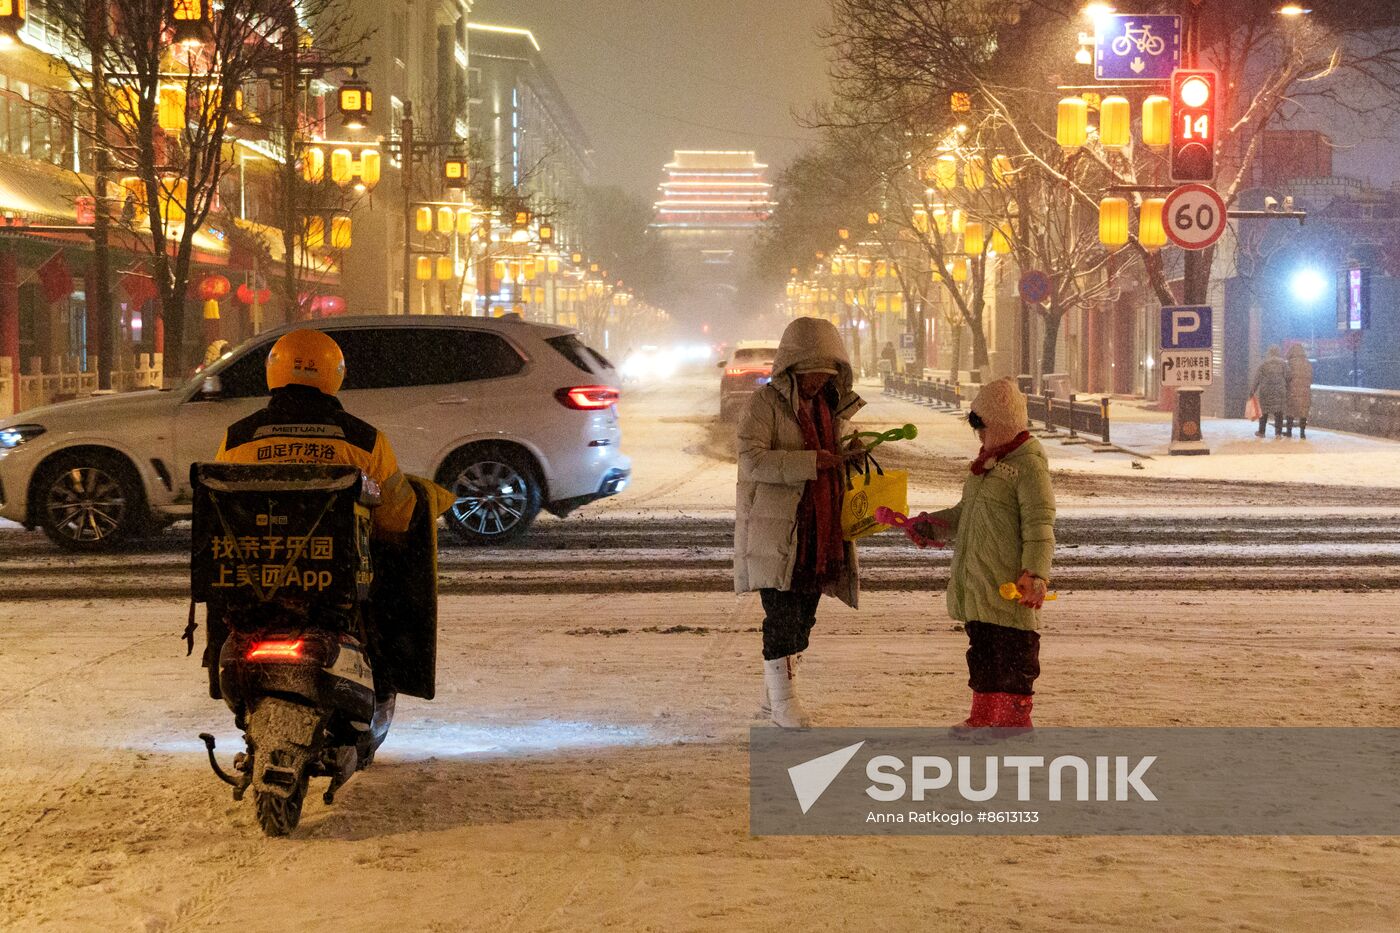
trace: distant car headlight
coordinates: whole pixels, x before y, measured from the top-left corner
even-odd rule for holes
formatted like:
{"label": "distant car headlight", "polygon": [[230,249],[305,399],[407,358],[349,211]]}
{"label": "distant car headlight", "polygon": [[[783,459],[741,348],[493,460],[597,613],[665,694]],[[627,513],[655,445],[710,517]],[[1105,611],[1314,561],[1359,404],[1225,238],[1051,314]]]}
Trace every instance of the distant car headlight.
{"label": "distant car headlight", "polygon": [[27,441],[44,433],[46,429],[41,426],[33,424],[23,424],[6,428],[0,428],[0,450],[15,448]]}

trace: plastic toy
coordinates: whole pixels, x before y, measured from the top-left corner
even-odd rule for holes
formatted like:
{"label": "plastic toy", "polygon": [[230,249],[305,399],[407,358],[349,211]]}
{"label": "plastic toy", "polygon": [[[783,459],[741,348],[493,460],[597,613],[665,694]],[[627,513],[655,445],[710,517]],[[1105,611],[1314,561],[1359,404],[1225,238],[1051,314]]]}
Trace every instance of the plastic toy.
{"label": "plastic toy", "polygon": [[882,432],[866,431],[857,431],[841,439],[844,444],[849,445],[852,441],[858,438],[864,442],[864,448],[869,451],[883,443],[904,440],[916,439],[918,431],[916,426],[912,424],[906,424],[901,427]]}
{"label": "plastic toy", "polygon": [[[999,592],[1002,597],[1007,600],[1018,600],[1022,598],[1022,594],[1016,583],[1012,582],[1002,584],[999,588]],[[1048,591],[1045,597],[1045,601],[1053,601],[1057,599],[1057,593]]]}
{"label": "plastic toy", "polygon": [[946,543],[919,533],[918,526],[945,526],[944,522],[931,516],[927,512],[911,517],[883,506],[876,509],[875,520],[880,523],[903,530],[913,543],[922,548],[933,547],[942,548]]}

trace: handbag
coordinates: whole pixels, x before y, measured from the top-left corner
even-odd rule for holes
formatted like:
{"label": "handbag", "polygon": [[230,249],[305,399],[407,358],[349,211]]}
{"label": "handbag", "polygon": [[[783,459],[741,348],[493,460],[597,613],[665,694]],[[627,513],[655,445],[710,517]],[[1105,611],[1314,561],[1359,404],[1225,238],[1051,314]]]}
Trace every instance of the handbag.
{"label": "handbag", "polygon": [[1257,395],[1251,395],[1246,404],[1245,409],[1245,418],[1254,421],[1259,420],[1263,415],[1262,409]]}
{"label": "handbag", "polygon": [[896,512],[908,513],[908,472],[903,470],[885,471],[868,452],[861,465],[848,464],[846,468],[845,487],[841,511],[841,527],[844,540],[853,541],[891,527],[876,520],[876,511],[883,507]]}

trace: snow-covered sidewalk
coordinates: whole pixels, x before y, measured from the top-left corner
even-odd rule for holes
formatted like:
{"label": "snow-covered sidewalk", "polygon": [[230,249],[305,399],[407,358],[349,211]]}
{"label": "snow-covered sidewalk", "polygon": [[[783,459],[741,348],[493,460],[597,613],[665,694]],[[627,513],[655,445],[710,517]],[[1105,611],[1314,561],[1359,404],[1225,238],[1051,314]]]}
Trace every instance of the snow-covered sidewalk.
{"label": "snow-covered sidewalk", "polygon": [[[178,601],[0,605],[0,926],[8,929],[285,931],[348,926],[360,930],[800,929],[984,930],[1391,930],[1400,911],[1400,841],[1380,838],[753,838],[748,834],[746,733],[759,691],[757,601],[720,594],[622,595],[604,599],[563,595],[444,600],[438,700],[404,702],[379,762],[348,785],[330,809],[312,797],[302,829],[291,840],[263,840],[247,803],[235,804],[207,768],[194,733],[212,728],[226,757],[234,751],[229,713],[203,693],[203,674],[178,639],[186,606]],[[1050,614],[1036,714],[1041,725],[1397,725],[1400,705],[1400,593],[1270,595],[1264,593],[1070,594]],[[824,606],[803,676],[814,716],[829,725],[943,725],[965,713],[964,637],[948,622],[934,593],[873,593],[860,613]]]}
{"label": "snow-covered sidewalk", "polygon": [[[1212,453],[1206,456],[1170,456],[1171,413],[1154,410],[1141,403],[1116,400],[1110,403],[1112,443],[1143,456],[1114,452],[1096,452],[1089,444],[1065,445],[1052,438],[1043,441],[1053,468],[1107,476],[1152,477],[1216,482],[1287,483],[1400,487],[1400,442],[1309,427],[1307,439],[1273,437],[1271,424],[1268,438],[1256,438],[1257,423],[1239,419],[1205,418],[1201,429]],[[920,428],[919,449],[934,456],[966,458],[974,444],[960,413],[950,413],[886,395],[878,382],[866,380],[859,389],[869,403],[859,420],[884,424],[913,423]]]}

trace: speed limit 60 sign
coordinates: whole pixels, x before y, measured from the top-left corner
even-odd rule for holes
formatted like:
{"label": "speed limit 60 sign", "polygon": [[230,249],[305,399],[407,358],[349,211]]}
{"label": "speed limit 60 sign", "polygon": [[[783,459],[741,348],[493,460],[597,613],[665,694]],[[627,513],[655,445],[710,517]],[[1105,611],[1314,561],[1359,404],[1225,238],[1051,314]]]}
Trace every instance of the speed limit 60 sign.
{"label": "speed limit 60 sign", "polygon": [[1214,189],[1206,185],[1193,183],[1180,186],[1170,193],[1163,204],[1163,220],[1168,238],[1177,245],[1190,250],[1204,249],[1214,244],[1223,234],[1227,219],[1225,202]]}

